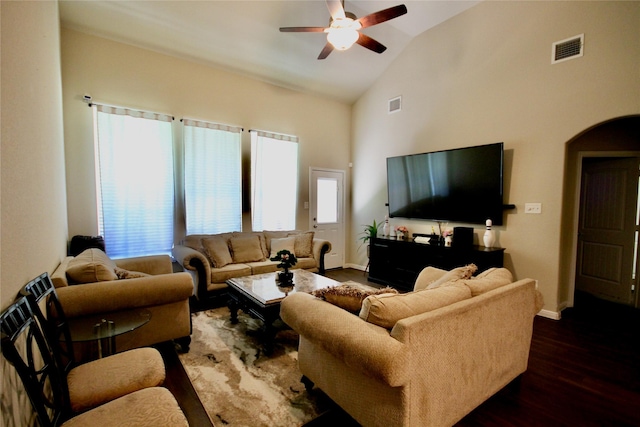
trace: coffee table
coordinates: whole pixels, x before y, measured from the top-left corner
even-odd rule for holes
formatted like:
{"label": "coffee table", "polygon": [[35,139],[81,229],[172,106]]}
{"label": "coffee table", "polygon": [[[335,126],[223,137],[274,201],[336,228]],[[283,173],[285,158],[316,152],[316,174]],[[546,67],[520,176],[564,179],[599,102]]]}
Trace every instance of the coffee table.
{"label": "coffee table", "polygon": [[226,281],[229,287],[229,306],[231,323],[238,323],[237,313],[239,308],[247,314],[262,321],[265,346],[265,353],[270,354],[273,349],[273,342],[277,330],[274,326],[274,322],[279,319],[281,301],[288,295],[298,292],[310,293],[315,290],[340,285],[337,281],[302,269],[290,270],[293,274],[292,284],[288,286],[281,286],[276,280],[277,272],[233,278]]}

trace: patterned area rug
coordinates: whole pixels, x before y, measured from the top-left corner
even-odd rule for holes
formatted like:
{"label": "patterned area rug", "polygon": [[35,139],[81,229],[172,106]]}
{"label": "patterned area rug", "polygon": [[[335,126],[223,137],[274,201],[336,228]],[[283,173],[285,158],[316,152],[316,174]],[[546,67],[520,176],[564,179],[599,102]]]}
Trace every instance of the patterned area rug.
{"label": "patterned area rug", "polygon": [[189,353],[180,355],[180,359],[210,418],[216,426],[301,426],[336,406],[319,390],[315,389],[308,393],[300,381],[301,375],[297,366],[297,355],[298,335],[293,330],[283,328],[276,336],[273,353],[269,356],[263,354],[260,333],[261,322],[252,318],[240,311],[238,315],[239,321],[235,326],[229,322],[229,310],[225,307],[194,313],[192,317],[193,323],[192,341]]}

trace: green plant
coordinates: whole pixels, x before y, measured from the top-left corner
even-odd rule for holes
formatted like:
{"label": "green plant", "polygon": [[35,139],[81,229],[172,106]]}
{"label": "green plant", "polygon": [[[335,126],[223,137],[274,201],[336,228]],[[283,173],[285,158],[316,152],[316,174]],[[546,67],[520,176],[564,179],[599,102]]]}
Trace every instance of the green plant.
{"label": "green plant", "polygon": [[368,225],[364,225],[364,230],[360,234],[359,240],[361,240],[360,247],[364,244],[369,242],[372,238],[377,236],[380,223],[377,223],[375,219],[374,219],[372,224]]}

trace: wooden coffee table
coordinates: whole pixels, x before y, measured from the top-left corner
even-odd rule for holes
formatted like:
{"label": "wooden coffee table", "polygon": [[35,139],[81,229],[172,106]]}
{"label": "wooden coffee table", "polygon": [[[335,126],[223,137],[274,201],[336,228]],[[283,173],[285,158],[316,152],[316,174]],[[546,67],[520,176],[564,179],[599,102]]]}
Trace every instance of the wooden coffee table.
{"label": "wooden coffee table", "polygon": [[293,274],[293,284],[286,287],[281,286],[276,280],[276,272],[233,278],[226,281],[229,287],[229,306],[231,323],[237,323],[238,319],[237,314],[239,308],[247,314],[262,321],[265,346],[265,353],[269,354],[273,349],[273,341],[277,330],[274,326],[274,322],[279,319],[281,301],[288,295],[298,292],[310,293],[315,290],[340,285],[337,281],[302,269],[290,270]]}

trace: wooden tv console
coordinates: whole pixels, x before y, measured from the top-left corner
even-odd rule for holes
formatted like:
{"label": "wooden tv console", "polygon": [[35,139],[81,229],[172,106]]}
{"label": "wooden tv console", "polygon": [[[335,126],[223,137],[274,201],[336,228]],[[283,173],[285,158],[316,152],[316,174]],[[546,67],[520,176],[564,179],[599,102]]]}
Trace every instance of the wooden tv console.
{"label": "wooden tv console", "polygon": [[422,269],[428,266],[449,270],[454,268],[472,263],[477,265],[478,273],[492,267],[502,267],[505,248],[486,248],[482,246],[471,246],[464,248],[450,247],[419,243],[409,240],[398,240],[394,238],[376,237],[370,242],[369,281],[393,287],[402,291],[411,291],[418,275]]}

